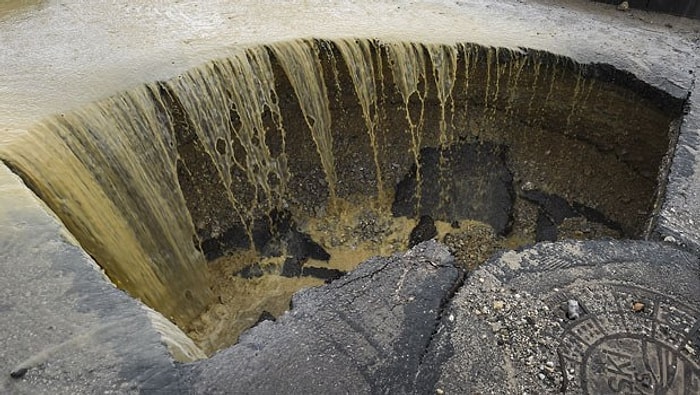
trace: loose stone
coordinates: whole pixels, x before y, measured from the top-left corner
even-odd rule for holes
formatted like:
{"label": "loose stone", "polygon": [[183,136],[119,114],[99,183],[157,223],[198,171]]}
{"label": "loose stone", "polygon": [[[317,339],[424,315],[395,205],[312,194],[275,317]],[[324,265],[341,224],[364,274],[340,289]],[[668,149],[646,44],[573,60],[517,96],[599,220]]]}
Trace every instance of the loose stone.
{"label": "loose stone", "polygon": [[575,300],[571,299],[567,301],[567,317],[571,320],[575,320],[579,318],[580,316],[580,307],[579,303]]}
{"label": "loose stone", "polygon": [[686,344],[684,348],[689,354],[694,355],[696,354],[696,352],[694,348],[688,344]]}

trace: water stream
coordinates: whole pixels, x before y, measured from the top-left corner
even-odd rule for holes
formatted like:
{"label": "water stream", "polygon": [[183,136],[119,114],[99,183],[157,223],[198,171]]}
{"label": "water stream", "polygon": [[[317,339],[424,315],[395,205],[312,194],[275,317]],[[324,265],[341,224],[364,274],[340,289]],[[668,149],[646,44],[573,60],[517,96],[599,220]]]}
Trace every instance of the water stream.
{"label": "water stream", "polygon": [[[288,41],[244,49],[227,58],[213,60],[170,80],[145,84],[68,113],[52,116],[35,125],[24,137],[0,147],[0,155],[56,213],[115,284],[185,328],[222,301],[216,287],[232,273],[229,269],[207,270],[208,262],[224,256],[260,260],[260,254],[243,255],[259,248],[260,236],[276,229],[273,212],[289,211],[298,225],[318,238],[325,220],[327,237],[320,245],[357,261],[371,253],[387,253],[387,241],[375,240],[376,248],[353,253],[358,245],[339,251],[331,240],[340,227],[327,224],[347,217],[356,223],[368,207],[379,218],[391,218],[390,211],[395,186],[413,167],[416,181],[415,213],[421,212],[423,150],[428,147],[440,150],[439,170],[430,176],[440,179],[440,206],[455,200],[447,148],[459,142],[507,147],[504,163],[511,171],[515,192],[533,188],[594,209],[619,226],[622,237],[643,237],[645,227],[653,218],[670,148],[673,120],[680,115],[682,103],[640,83],[632,76],[603,65],[584,65],[544,52],[481,47],[469,44],[444,45],[362,39]],[[514,196],[516,208],[505,236],[533,243],[533,208]],[[300,279],[292,288],[319,283]],[[229,281],[232,287],[246,288],[238,278]],[[447,223],[469,218],[435,218]],[[267,280],[256,280],[262,289],[271,287]]]}

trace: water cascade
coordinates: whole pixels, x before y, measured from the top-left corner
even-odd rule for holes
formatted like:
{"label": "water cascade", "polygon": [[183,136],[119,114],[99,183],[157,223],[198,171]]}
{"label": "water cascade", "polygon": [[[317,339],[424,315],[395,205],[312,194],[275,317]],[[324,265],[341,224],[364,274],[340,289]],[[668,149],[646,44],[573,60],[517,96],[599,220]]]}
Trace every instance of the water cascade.
{"label": "water cascade", "polygon": [[[454,209],[462,187],[453,174],[461,157],[483,158],[483,149],[497,151],[498,168],[507,169],[509,210],[502,228],[494,231],[506,247],[535,242],[539,221],[548,221],[564,230],[567,219],[547,217],[547,203],[560,200],[582,216],[578,228],[559,237],[598,237],[612,233],[590,231],[593,225],[612,229],[615,237],[643,237],[656,209],[682,103],[627,74],[605,65],[585,65],[547,53],[524,49],[488,48],[464,43],[448,45],[351,39],[343,40],[299,40],[243,49],[232,57],[214,60],[166,81],[145,84],[82,108],[45,119],[22,138],[0,148],[0,156],[53,210],[117,285],[186,329],[223,303],[214,282],[267,284],[260,278],[233,279],[243,266],[263,259],[275,233],[291,227],[309,232],[316,243],[330,251],[331,264],[343,241],[333,242],[344,214],[374,212],[373,226],[382,228],[366,238],[376,246],[386,244],[389,232],[378,218],[389,218],[397,184],[409,178],[414,186],[406,214],[411,225],[437,201],[431,216],[442,223],[457,225],[466,219],[489,223],[478,215],[458,215]],[[240,331],[256,322],[250,317],[240,329],[223,340],[209,340],[207,352],[235,341]],[[207,268],[219,259],[238,257],[217,276]],[[467,185],[477,195],[491,181],[484,176]],[[347,242],[345,255],[360,260],[357,240]],[[270,308],[248,298],[254,318]],[[369,223],[352,216],[354,230]],[[436,154],[436,171],[427,159]],[[313,227],[323,221],[336,227]],[[428,186],[437,179],[438,193]],[[405,241],[391,248],[406,248]],[[293,219],[281,225],[279,218]]]}

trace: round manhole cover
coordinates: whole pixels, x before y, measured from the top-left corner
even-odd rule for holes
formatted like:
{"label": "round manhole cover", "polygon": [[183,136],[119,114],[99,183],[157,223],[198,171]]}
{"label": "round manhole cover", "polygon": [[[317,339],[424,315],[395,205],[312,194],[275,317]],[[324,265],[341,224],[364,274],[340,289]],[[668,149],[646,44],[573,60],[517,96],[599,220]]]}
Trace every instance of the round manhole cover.
{"label": "round manhole cover", "polygon": [[519,253],[509,252],[474,272],[456,297],[444,323],[450,327],[436,342],[433,351],[435,362],[444,362],[436,388],[445,392],[508,393],[552,393],[556,392],[598,394],[623,393],[655,394],[700,393],[700,276],[698,257],[661,245],[645,242],[568,242],[539,245]]}
{"label": "round manhole cover", "polygon": [[573,371],[584,393],[684,393],[685,388],[700,392],[700,367],[697,356],[698,331],[697,320],[700,316],[697,310],[657,292],[625,284],[603,284],[586,287],[571,287],[555,295],[546,302],[553,308],[559,300],[569,297],[579,297],[571,300],[581,306],[582,313],[577,319],[562,320],[562,331],[557,349],[562,377],[570,377]]}

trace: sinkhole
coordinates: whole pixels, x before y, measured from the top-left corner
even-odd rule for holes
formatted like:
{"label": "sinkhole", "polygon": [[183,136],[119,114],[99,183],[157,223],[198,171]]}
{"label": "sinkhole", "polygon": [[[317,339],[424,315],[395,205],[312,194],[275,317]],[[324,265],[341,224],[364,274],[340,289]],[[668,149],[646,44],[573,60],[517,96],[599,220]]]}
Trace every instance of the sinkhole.
{"label": "sinkhole", "polygon": [[340,40],[297,40],[247,48],[228,58],[214,60],[168,80],[150,83],[42,121],[22,140],[0,148],[2,158],[58,216],[116,285],[172,320],[208,354],[234,343],[241,332],[263,319],[273,319],[288,309],[291,294],[302,287],[320,285],[342,275],[370,256],[395,253],[433,237],[446,243],[467,271],[499,250],[559,239],[647,238],[658,210],[682,112],[683,102],[607,64],[580,64],[571,59],[536,50],[486,47],[468,43],[448,45],[363,39]]}

